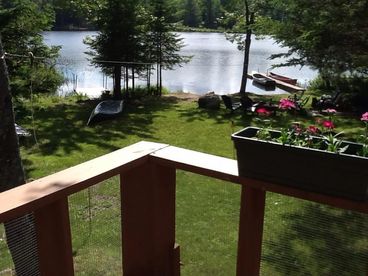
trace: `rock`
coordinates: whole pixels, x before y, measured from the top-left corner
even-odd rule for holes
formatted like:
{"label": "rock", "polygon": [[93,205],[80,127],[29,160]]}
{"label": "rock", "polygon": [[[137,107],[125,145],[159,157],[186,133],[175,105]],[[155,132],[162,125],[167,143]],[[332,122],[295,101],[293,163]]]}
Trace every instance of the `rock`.
{"label": "rock", "polygon": [[220,108],[220,104],[221,102],[220,97],[213,92],[209,92],[202,96],[198,99],[198,106],[199,108],[212,109],[218,109]]}

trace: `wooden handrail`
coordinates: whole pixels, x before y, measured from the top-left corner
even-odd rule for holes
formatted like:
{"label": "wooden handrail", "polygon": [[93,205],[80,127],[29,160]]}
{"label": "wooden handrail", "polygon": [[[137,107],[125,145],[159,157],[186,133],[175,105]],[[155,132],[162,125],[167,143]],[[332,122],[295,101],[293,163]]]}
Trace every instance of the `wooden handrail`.
{"label": "wooden handrail", "polygon": [[0,223],[4,222],[22,215],[26,214],[52,202],[61,199],[123,172],[146,162],[149,154],[166,147],[168,145],[148,142],[140,142],[94,159],[51,175],[47,176],[10,190],[0,193]]}
{"label": "wooden handrail", "polygon": [[[152,275],[153,270],[158,275],[179,275],[179,250],[175,243],[175,170],[180,169],[242,185],[238,248],[237,275],[258,275],[260,266],[265,197],[268,191],[324,204],[344,209],[368,213],[368,202],[360,202],[304,191],[289,187],[238,176],[237,162],[234,160],[158,143],[140,142],[130,146],[10,190],[0,193],[0,223],[34,212],[36,218],[41,270],[46,275],[73,275],[70,229],[67,204],[68,196],[116,175],[120,175],[121,182],[122,214],[123,259],[124,275]],[[56,225],[64,230],[54,235]],[[62,255],[62,248],[68,248]]]}

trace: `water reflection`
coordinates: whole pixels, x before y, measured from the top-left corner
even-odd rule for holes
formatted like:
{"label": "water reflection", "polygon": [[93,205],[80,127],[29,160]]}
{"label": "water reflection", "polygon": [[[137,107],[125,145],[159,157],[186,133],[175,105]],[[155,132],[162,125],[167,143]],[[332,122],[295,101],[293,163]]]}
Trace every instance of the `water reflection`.
{"label": "water reflection", "polygon": [[[223,34],[217,33],[179,33],[186,45],[182,50],[183,55],[193,56],[192,60],[187,64],[172,71],[163,71],[163,85],[173,91],[192,92],[202,94],[210,91],[214,91],[219,94],[233,93],[239,90],[242,71],[243,53],[233,44],[226,40]],[[70,79],[77,80],[77,91],[81,91],[90,95],[98,95],[105,85],[101,72],[96,68],[90,65],[84,52],[88,50],[82,40],[88,35],[95,35],[95,32],[45,32],[44,36],[47,45],[62,45],[61,57],[58,63],[58,68]],[[249,71],[265,72],[270,69],[272,65],[283,61],[279,60],[274,61],[267,59],[270,55],[286,51],[269,39],[253,39],[251,48],[250,57]],[[306,67],[301,68],[289,67],[272,70],[281,74],[298,79],[302,84],[316,77],[316,72]],[[278,94],[286,92],[278,88],[274,91],[267,91],[261,87],[255,87],[249,79],[246,90],[258,94]],[[70,83],[65,88],[69,91],[76,87],[76,80],[74,84]],[[112,89],[112,81],[109,77],[106,88]],[[137,83],[145,84],[145,79]],[[155,80],[155,76],[150,79]]]}

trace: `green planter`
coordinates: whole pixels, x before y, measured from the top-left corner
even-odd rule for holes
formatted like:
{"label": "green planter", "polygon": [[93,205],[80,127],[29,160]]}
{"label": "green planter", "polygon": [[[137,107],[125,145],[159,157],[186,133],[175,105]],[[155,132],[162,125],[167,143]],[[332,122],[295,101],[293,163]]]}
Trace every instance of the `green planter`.
{"label": "green planter", "polygon": [[[321,150],[288,145],[284,145],[275,142],[259,140],[255,136],[259,128],[252,127],[248,127],[233,134],[232,139],[234,142],[237,153],[239,175],[246,177],[292,187],[307,191],[345,198],[358,201],[367,201],[368,197],[368,158],[353,155],[362,147],[362,144],[352,143],[344,141],[344,145],[349,145],[348,149],[343,155]],[[279,131],[270,131],[272,137],[278,137],[280,133]]]}

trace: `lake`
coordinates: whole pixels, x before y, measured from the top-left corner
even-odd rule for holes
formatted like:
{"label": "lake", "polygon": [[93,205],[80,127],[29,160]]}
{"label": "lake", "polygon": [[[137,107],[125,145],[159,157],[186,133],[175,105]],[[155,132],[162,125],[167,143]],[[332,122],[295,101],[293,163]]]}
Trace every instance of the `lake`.
{"label": "lake", "polygon": [[[236,45],[226,40],[225,36],[220,33],[203,33],[194,32],[190,33],[177,33],[184,39],[185,47],[180,51],[184,55],[193,56],[192,60],[188,63],[171,71],[163,71],[163,85],[173,92],[179,91],[203,94],[210,91],[214,91],[218,94],[236,93],[239,89],[242,71],[243,53],[237,49]],[[112,78],[107,78],[107,84],[99,69],[90,65],[84,52],[88,50],[82,40],[87,36],[93,36],[97,32],[44,32],[45,44],[62,46],[57,64],[58,68],[68,80],[77,80],[77,83],[67,82],[61,89],[62,95],[76,88],[78,92],[85,93],[91,96],[98,96],[104,88],[111,89],[112,85]],[[282,62],[282,59],[274,60],[269,59],[270,55],[287,51],[269,38],[261,39],[252,38],[250,55],[249,72],[253,71],[266,72],[270,70],[272,65]],[[307,67],[285,67],[272,70],[274,72],[298,79],[299,83],[304,86],[317,75],[317,72]],[[286,92],[278,88],[274,91],[266,91],[261,88],[252,85],[252,81],[248,81],[247,91],[258,94],[278,94]],[[156,81],[153,76],[151,81]]]}

